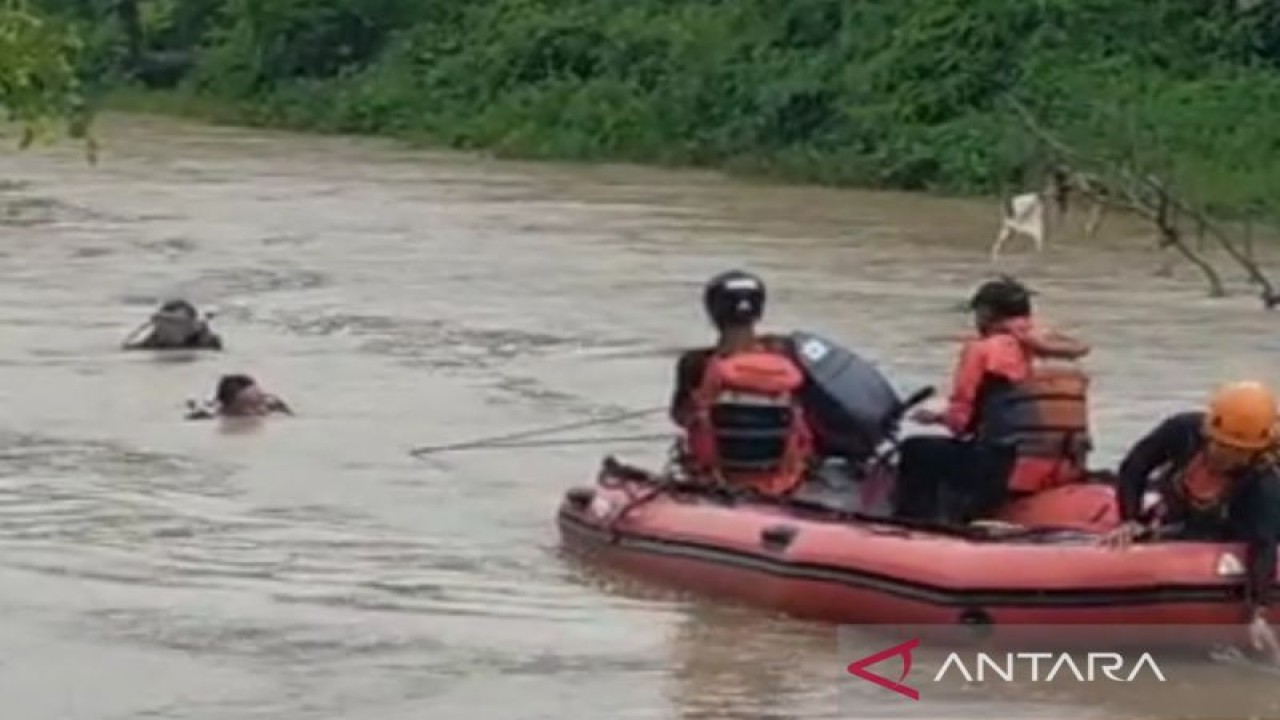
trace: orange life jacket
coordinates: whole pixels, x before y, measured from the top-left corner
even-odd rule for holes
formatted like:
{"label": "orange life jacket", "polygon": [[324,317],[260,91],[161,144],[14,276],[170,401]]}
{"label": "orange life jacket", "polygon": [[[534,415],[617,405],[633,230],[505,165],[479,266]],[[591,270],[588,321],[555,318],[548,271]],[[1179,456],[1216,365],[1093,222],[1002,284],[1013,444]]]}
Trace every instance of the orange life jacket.
{"label": "orange life jacket", "polygon": [[1086,457],[1092,446],[1088,405],[1089,377],[1076,366],[1058,366],[1035,362],[1026,380],[999,385],[986,393],[979,414],[977,433],[979,439],[997,443],[1009,443],[1014,446],[1017,458],[1008,483],[1009,490],[1019,492],[1035,492],[1081,480],[1085,473]]}
{"label": "orange life jacket", "polygon": [[813,453],[813,440],[798,394],[804,383],[803,371],[782,351],[766,346],[728,355],[713,355],[709,360],[700,385],[693,394],[693,418],[688,427],[688,446],[697,473],[730,484],[750,487],[764,494],[781,495],[791,490],[803,479]]}

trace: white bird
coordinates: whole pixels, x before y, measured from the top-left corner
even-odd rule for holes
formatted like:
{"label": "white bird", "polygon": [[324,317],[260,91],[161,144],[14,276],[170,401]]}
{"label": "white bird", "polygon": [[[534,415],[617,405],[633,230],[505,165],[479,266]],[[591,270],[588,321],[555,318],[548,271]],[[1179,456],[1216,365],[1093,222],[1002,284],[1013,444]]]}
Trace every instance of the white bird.
{"label": "white bird", "polygon": [[1045,232],[1045,201],[1041,193],[1024,193],[1014,197],[1005,203],[1000,231],[991,249],[991,262],[996,263],[1000,253],[1007,241],[1018,235],[1029,237],[1033,242],[1037,252],[1043,251]]}

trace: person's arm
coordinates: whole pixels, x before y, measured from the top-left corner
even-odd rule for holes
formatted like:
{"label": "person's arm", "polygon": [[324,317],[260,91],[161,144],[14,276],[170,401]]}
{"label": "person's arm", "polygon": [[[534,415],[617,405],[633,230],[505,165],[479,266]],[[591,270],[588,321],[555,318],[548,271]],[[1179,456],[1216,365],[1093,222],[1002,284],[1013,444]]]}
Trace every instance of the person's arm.
{"label": "person's arm", "polygon": [[1117,472],[1116,493],[1120,518],[1123,522],[1135,522],[1141,511],[1142,498],[1149,478],[1154,471],[1186,453],[1187,443],[1193,442],[1199,429],[1199,413],[1184,413],[1167,418],[1132,446],[1120,464]]}
{"label": "person's arm", "polygon": [[672,396],[669,409],[669,416],[673,423],[681,427],[687,426],[692,410],[692,396],[701,381],[709,353],[705,351],[694,350],[682,354],[677,362]]}
{"label": "person's arm", "polygon": [[1277,544],[1280,540],[1280,474],[1274,466],[1268,466],[1251,477],[1246,491],[1235,504],[1244,515],[1240,530],[1246,543],[1246,600],[1251,621],[1260,616],[1270,602],[1275,574],[1277,555]]}
{"label": "person's arm", "polygon": [[951,391],[946,408],[943,413],[943,423],[952,434],[959,435],[967,432],[976,411],[976,402],[986,367],[984,345],[980,340],[966,343],[962,348],[953,373]]}
{"label": "person's arm", "polygon": [[1018,370],[1022,362],[1016,340],[1006,334],[971,341],[963,346],[953,375],[951,390],[947,406],[942,415],[943,423],[953,435],[961,436],[970,433],[977,410],[978,397],[989,374],[1015,381],[1022,379]]}
{"label": "person's arm", "polygon": [[123,349],[128,350],[160,349],[161,347],[156,336],[153,332],[148,332],[145,336],[135,341],[131,341],[127,340],[123,345]]}
{"label": "person's arm", "polygon": [[1084,357],[1091,351],[1090,346],[1073,337],[1035,323],[1029,318],[1019,318],[1005,323],[1004,330],[1015,337],[1024,349],[1033,355],[1040,358],[1074,360]]}
{"label": "person's arm", "polygon": [[142,348],[142,343],[153,335],[153,323],[149,320],[142,323],[126,336],[121,344],[122,350],[133,350]]}

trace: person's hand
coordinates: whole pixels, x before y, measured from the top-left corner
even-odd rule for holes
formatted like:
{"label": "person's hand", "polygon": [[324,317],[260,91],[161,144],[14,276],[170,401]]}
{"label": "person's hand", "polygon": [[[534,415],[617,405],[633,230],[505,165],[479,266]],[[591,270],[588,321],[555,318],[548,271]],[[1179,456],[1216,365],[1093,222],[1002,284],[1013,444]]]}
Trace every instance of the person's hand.
{"label": "person's hand", "polygon": [[925,408],[919,408],[911,412],[910,419],[918,424],[927,425],[939,425],[944,423],[944,415],[938,411]]}
{"label": "person's hand", "polygon": [[1137,536],[1145,529],[1143,525],[1134,521],[1127,521],[1103,535],[1099,542],[1105,547],[1117,550],[1122,550],[1129,547]]}
{"label": "person's hand", "polygon": [[1249,626],[1249,633],[1251,644],[1256,651],[1264,654],[1268,662],[1280,667],[1280,641],[1263,614],[1259,612],[1255,614]]}
{"label": "person's hand", "polygon": [[211,419],[216,416],[216,408],[211,407],[209,403],[205,403],[199,402],[193,399],[186,400],[187,412],[184,417],[188,420],[202,420]]}
{"label": "person's hand", "polygon": [[277,396],[269,395],[266,400],[266,407],[268,412],[276,412],[289,415],[296,415],[291,407]]}

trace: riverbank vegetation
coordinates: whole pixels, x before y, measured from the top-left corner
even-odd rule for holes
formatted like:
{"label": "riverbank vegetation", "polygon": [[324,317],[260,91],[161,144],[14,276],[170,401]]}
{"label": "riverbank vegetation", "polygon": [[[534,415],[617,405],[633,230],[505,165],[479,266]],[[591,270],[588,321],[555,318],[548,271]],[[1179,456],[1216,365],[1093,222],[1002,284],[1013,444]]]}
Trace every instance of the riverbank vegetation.
{"label": "riverbank vegetation", "polygon": [[1273,127],[1280,108],[1280,3],[1262,0],[895,0],[432,0],[118,0],[38,0],[44,12],[78,22],[87,46],[80,72],[101,91],[130,87],[164,88],[146,102],[222,120],[314,130],[385,134],[527,157],[619,160],[712,166],[824,183],[955,193],[1003,193],[1040,188],[1056,166],[1093,182],[1075,189],[1157,218],[1162,205],[1179,208],[1173,226],[1192,218],[1203,235],[1207,218],[1269,222],[1280,196],[1280,136]]}
{"label": "riverbank vegetation", "polygon": [[0,124],[19,130],[18,147],[25,147],[54,133],[66,133],[82,138],[87,131],[89,115],[82,95],[77,67],[81,45],[79,38],[70,25],[36,11],[24,0],[4,0],[0,7]]}

